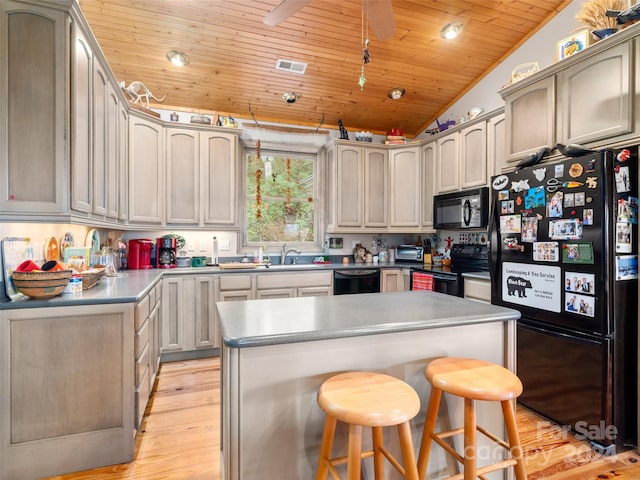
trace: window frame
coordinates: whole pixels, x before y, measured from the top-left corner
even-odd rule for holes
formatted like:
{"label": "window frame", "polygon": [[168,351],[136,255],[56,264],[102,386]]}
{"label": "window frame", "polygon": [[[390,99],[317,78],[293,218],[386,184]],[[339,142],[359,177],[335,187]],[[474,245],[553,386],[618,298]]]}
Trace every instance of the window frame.
{"label": "window frame", "polygon": [[[302,145],[287,145],[261,141],[261,156],[286,156],[308,158],[314,160],[314,183],[313,187],[314,209],[314,242],[286,242],[287,248],[297,248],[303,251],[303,254],[315,254],[323,251],[326,223],[325,205],[326,179],[326,152],[324,148],[311,147]],[[241,157],[241,164],[240,168],[242,181],[241,189],[242,209],[241,245],[238,254],[252,253],[261,246],[266,246],[268,251],[273,254],[279,254],[279,250],[285,242],[252,242],[248,241],[247,192],[247,156],[257,152],[256,141],[244,146]]]}

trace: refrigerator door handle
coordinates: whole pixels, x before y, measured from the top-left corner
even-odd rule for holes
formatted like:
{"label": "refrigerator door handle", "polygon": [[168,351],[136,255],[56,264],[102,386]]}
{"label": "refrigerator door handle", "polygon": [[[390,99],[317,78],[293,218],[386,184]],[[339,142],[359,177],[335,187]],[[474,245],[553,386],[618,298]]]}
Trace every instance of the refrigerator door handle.
{"label": "refrigerator door handle", "polygon": [[491,211],[488,232],[489,253],[490,273],[492,279],[491,284],[493,298],[498,298],[499,288],[497,284],[499,259],[499,250],[501,246],[499,240],[497,224],[497,202],[494,197]]}

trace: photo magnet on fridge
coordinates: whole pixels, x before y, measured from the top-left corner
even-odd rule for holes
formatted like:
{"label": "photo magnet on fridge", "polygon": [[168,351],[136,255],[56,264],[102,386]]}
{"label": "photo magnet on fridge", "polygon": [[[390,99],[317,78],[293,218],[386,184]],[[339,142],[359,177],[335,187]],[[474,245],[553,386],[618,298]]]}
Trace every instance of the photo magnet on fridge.
{"label": "photo magnet on fridge", "polygon": [[637,197],[627,197],[626,199],[622,198],[618,200],[617,219],[618,222],[627,222],[635,224],[639,223],[638,222],[638,201]]}
{"label": "photo magnet on fridge", "polygon": [[627,222],[617,222],[616,225],[616,244],[615,242],[616,253],[632,253],[632,224]]}
{"label": "photo magnet on fridge", "polygon": [[533,257],[534,261],[551,262],[559,262],[559,246],[558,242],[535,242],[533,245]]}
{"label": "photo magnet on fridge", "polygon": [[616,256],[616,281],[622,280],[637,279],[638,277],[638,259],[637,255],[625,255],[621,256]]}
{"label": "photo magnet on fridge", "polygon": [[576,292],[591,295],[595,295],[595,275],[590,273],[565,271],[565,290],[568,292]]}
{"label": "photo magnet on fridge", "polygon": [[615,166],[615,172],[616,190],[618,193],[622,193],[630,191],[631,187],[631,180],[629,170],[629,166]]}
{"label": "photo magnet on fridge", "polygon": [[565,311],[585,315],[590,317],[594,317],[594,298],[582,295],[570,293],[566,293],[565,298]]}
{"label": "photo magnet on fridge", "polygon": [[577,242],[575,243],[567,243],[562,246],[562,262],[565,263],[588,264],[593,264],[594,262],[592,242]]}

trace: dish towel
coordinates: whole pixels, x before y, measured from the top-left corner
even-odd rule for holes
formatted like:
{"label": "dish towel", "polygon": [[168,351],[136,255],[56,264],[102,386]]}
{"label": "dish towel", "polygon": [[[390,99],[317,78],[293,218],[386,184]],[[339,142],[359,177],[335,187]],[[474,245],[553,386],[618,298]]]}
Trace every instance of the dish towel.
{"label": "dish towel", "polygon": [[426,290],[433,291],[433,276],[429,274],[417,272],[412,272],[412,290]]}

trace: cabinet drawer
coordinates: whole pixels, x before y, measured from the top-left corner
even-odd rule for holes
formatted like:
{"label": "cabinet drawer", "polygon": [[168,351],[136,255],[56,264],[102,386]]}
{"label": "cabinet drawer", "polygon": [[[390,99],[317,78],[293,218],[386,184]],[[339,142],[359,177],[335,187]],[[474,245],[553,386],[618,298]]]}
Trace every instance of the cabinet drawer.
{"label": "cabinet drawer", "polygon": [[155,287],[151,289],[148,295],[149,299],[149,307],[151,311],[155,306],[156,302],[156,291]]}
{"label": "cabinet drawer", "polygon": [[156,300],[156,304],[160,303],[162,296],[162,282],[158,282],[155,287]]}
{"label": "cabinet drawer", "polygon": [[251,275],[241,275],[232,274],[228,275],[220,275],[220,290],[247,290],[251,289]]}
{"label": "cabinet drawer", "polygon": [[257,276],[257,289],[278,288],[308,287],[321,286],[331,286],[333,271],[324,271],[322,272],[289,273],[267,274],[261,274]]}
{"label": "cabinet drawer", "polygon": [[464,294],[465,298],[475,299],[491,303],[491,285],[489,280],[484,280],[465,278],[464,283]]}
{"label": "cabinet drawer", "polygon": [[142,378],[144,375],[145,371],[149,366],[150,347],[148,343],[144,348],[140,356],[136,359],[135,378],[135,387],[139,389]]}
{"label": "cabinet drawer", "polygon": [[138,359],[142,353],[143,349],[147,346],[149,342],[150,330],[149,326],[151,322],[146,321],[140,329],[135,335],[134,345],[135,353],[135,358]]}
{"label": "cabinet drawer", "polygon": [[148,367],[142,375],[139,387],[135,390],[135,427],[136,429],[140,427],[150,395],[150,391],[149,372]]}
{"label": "cabinet drawer", "polygon": [[148,317],[151,309],[150,301],[150,297],[151,296],[147,295],[136,305],[135,310],[135,319],[134,328],[136,332],[137,332]]}

